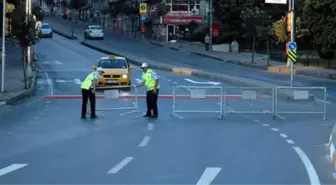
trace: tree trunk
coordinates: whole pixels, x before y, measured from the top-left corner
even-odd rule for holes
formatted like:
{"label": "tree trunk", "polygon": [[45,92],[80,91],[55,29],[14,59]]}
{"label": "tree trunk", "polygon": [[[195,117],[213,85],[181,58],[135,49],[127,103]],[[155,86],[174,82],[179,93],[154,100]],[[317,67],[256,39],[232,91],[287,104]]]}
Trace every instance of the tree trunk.
{"label": "tree trunk", "polygon": [[27,84],[26,69],[26,48],[25,46],[21,46],[22,54],[21,59],[22,57],[22,66],[24,79],[25,89],[29,88],[28,87]]}
{"label": "tree trunk", "polygon": [[255,63],[255,41],[256,37],[254,36],[253,35],[253,39],[252,52],[252,63]]}

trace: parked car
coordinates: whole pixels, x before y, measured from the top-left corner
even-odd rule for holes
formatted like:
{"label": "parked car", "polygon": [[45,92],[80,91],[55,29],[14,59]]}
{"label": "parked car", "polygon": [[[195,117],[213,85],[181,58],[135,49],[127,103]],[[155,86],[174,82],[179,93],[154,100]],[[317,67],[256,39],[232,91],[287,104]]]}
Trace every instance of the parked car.
{"label": "parked car", "polygon": [[84,33],[85,40],[86,39],[90,39],[97,38],[103,40],[104,38],[104,33],[102,27],[98,25],[89,25],[86,29]]}
{"label": "parked car", "polygon": [[51,27],[48,23],[43,23],[42,26],[42,30],[41,30],[43,38],[44,37],[48,37],[52,38],[53,36],[53,31]]}

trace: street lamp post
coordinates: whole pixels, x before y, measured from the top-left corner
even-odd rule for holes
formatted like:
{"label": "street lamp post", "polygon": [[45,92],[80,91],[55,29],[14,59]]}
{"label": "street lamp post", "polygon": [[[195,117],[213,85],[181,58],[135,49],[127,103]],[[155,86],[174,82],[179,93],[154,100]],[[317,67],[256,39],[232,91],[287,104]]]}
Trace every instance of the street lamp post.
{"label": "street lamp post", "polygon": [[[291,26],[290,37],[290,41],[293,42],[295,41],[294,29],[295,19],[294,8],[295,0],[289,0],[289,10],[291,14]],[[291,73],[291,87],[295,86],[294,85],[294,74],[293,76],[294,70],[294,66],[293,62],[290,63]]]}
{"label": "street lamp post", "polygon": [[5,84],[4,86],[5,80],[5,42],[6,26],[5,28],[6,20],[6,0],[3,0],[3,6],[2,23],[2,54],[2,58],[1,62],[2,66],[1,81],[1,92],[5,92]]}
{"label": "street lamp post", "polygon": [[212,31],[212,27],[213,21],[212,23],[213,18],[212,13],[213,15],[212,11],[213,13],[213,8],[212,4],[213,4],[212,0],[209,0],[208,8],[209,6],[208,14],[209,30],[210,41],[209,46],[209,50],[212,51],[212,38],[213,36]]}

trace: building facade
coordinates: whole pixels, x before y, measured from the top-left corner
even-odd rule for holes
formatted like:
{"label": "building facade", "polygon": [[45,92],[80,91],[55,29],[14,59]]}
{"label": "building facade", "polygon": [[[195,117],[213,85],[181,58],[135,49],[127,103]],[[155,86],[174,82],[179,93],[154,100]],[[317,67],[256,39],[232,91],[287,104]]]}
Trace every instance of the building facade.
{"label": "building facade", "polygon": [[186,37],[191,34],[190,29],[193,23],[196,24],[203,24],[204,18],[207,14],[208,5],[206,0],[163,0],[163,3],[165,3],[168,10],[168,13],[153,22],[153,37],[158,40],[163,41],[169,42],[171,40],[176,40],[177,37]]}

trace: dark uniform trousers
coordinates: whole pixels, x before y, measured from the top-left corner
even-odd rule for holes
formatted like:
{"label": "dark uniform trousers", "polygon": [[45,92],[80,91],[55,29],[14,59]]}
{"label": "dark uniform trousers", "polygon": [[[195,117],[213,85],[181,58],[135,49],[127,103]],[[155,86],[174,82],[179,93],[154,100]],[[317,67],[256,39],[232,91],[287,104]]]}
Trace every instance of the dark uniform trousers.
{"label": "dark uniform trousers", "polygon": [[95,93],[92,92],[92,90],[81,89],[82,95],[82,107],[81,116],[84,117],[85,117],[85,116],[87,112],[87,108],[88,98],[90,102],[91,116],[91,117],[95,117],[96,116],[95,113],[96,100]]}
{"label": "dark uniform trousers", "polygon": [[159,90],[158,88],[156,94],[152,91],[154,90],[148,91],[147,90],[146,99],[147,107],[147,111],[146,115],[149,116],[153,115],[151,113],[152,111],[154,116],[155,115],[158,115],[158,110],[157,103],[159,91]]}

